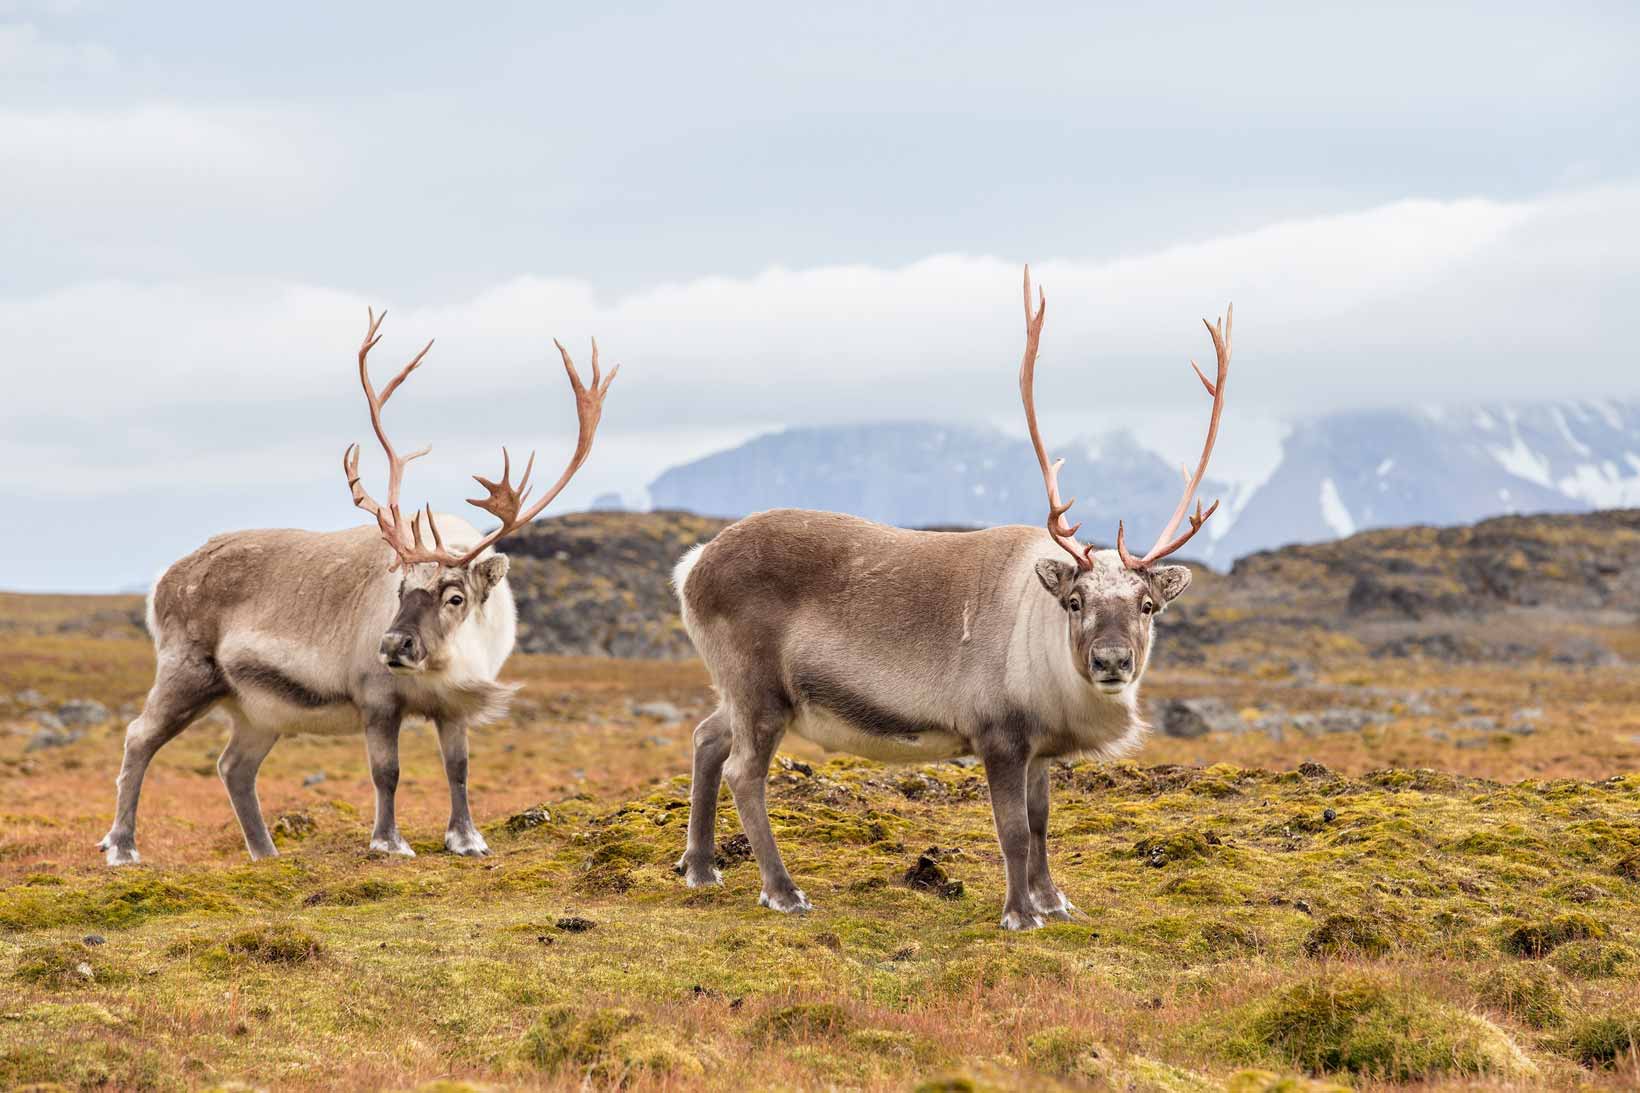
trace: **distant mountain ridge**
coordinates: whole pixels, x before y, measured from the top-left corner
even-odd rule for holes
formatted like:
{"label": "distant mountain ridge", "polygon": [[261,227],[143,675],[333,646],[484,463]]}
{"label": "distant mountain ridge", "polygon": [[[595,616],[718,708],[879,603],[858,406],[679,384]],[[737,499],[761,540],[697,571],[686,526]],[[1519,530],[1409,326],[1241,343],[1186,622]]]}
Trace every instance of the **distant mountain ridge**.
{"label": "distant mountain ridge", "polygon": [[[1452,525],[1510,513],[1570,513],[1640,504],[1640,401],[1569,402],[1368,410],[1326,414],[1293,423],[1274,469],[1256,481],[1209,478],[1202,496],[1224,498],[1224,507],[1186,553],[1221,566],[1254,552],[1292,543],[1325,542],[1370,528],[1423,524]],[[1045,515],[1041,479],[1028,440],[985,427],[921,422],[791,428],[763,435],[736,447],[669,469],[649,486],[654,506],[728,517],[785,505],[834,510],[902,526],[1037,524]],[[1065,446],[1084,496],[1072,516],[1085,521],[1084,538],[1107,543],[1119,519],[1125,519],[1135,540],[1149,541],[1178,499],[1179,472],[1124,431],[1112,431]]]}

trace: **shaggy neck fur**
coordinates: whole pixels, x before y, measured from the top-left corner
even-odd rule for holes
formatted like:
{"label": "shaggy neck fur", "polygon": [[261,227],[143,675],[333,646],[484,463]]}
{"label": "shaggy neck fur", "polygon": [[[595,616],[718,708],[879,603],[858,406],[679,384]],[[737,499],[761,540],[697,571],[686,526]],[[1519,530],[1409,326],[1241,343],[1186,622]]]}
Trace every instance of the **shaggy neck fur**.
{"label": "shaggy neck fur", "polygon": [[1019,611],[1008,653],[1006,675],[1008,690],[1025,707],[1043,717],[1047,733],[1039,754],[1053,756],[1086,753],[1099,758],[1115,758],[1132,752],[1141,742],[1149,727],[1138,715],[1138,694],[1144,666],[1140,664],[1131,683],[1113,695],[1098,690],[1077,669],[1063,608],[1041,586],[1034,574],[1034,564],[1042,554],[1028,554],[1017,566],[1011,585],[1025,607]]}

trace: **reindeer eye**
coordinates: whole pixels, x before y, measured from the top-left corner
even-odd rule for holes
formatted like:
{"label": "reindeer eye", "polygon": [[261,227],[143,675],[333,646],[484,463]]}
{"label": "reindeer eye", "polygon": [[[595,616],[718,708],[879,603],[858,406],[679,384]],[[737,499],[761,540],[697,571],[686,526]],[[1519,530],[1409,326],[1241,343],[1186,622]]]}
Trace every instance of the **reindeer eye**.
{"label": "reindeer eye", "polygon": [[459,593],[454,593],[446,599],[446,605],[454,607],[459,606],[464,602],[464,597]]}
{"label": "reindeer eye", "polygon": [[1073,597],[1067,603],[1067,608],[1072,612],[1080,612],[1082,605],[1079,598]]}
{"label": "reindeer eye", "polygon": [[1141,605],[1141,613],[1147,616],[1153,614],[1155,610],[1155,606],[1152,600],[1146,598]]}

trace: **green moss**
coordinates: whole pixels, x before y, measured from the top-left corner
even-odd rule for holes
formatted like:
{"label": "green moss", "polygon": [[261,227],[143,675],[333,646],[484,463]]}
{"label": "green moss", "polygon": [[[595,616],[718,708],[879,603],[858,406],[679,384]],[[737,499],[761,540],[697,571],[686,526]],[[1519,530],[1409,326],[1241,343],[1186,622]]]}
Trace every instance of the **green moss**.
{"label": "green moss", "polygon": [[1409,1081],[1449,1074],[1524,1077],[1536,1069],[1500,1029],[1481,1019],[1423,996],[1405,985],[1380,977],[1355,973],[1309,980],[1279,990],[1242,1016],[1242,1043],[1254,1053],[1273,1056],[1312,1073],[1349,1072],[1384,1080]]}
{"label": "green moss", "polygon": [[838,1005],[831,1003],[798,1003],[777,1008],[762,1015],[750,1026],[749,1033],[756,1040],[785,1040],[840,1033],[847,1030],[850,1023],[847,1013]]}
{"label": "green moss", "polygon": [[1195,861],[1207,858],[1213,850],[1217,839],[1195,828],[1181,828],[1168,832],[1143,838],[1134,845],[1133,856],[1154,867],[1162,867],[1171,863]]}
{"label": "green moss", "polygon": [[1093,1038],[1086,1033],[1064,1026],[1054,1026],[1030,1035],[1026,1042],[1026,1059],[1033,1067],[1054,1075],[1092,1080],[1103,1078],[1105,1069],[1099,1049]]}
{"label": "green moss", "polygon": [[[1053,953],[1020,946],[1011,946],[1000,951],[981,952],[948,960],[938,969],[933,985],[940,993],[959,995],[971,992],[976,986],[988,989],[1013,980],[1040,979],[1064,979],[1069,965],[1067,960]],[[1054,933],[1086,938],[1088,929],[1073,925],[1049,927]]]}
{"label": "green moss", "polygon": [[1562,976],[1553,968],[1538,961],[1497,966],[1482,981],[1478,990],[1478,998],[1482,1005],[1537,1029],[1559,1027],[1567,1021],[1569,998]]}
{"label": "green moss", "polygon": [[849,1046],[866,1053],[875,1058],[905,1060],[928,1064],[937,1061],[941,1053],[935,1045],[911,1032],[877,1028],[853,1030],[846,1035]]}
{"label": "green moss", "polygon": [[1508,932],[1503,941],[1504,950],[1518,956],[1539,958],[1568,942],[1605,937],[1605,927],[1588,915],[1578,912],[1572,912],[1551,918],[1523,923]]}
{"label": "green moss", "polygon": [[918,1083],[914,1088],[913,1093],[987,1093],[994,1088],[963,1075],[949,1075],[932,1078]]}
{"label": "green moss", "polygon": [[1334,1083],[1314,1080],[1299,1076],[1281,1075],[1268,1070],[1248,1069],[1233,1074],[1225,1081],[1225,1093],[1348,1093],[1348,1088]]}
{"label": "green moss", "polygon": [[596,1081],[622,1083],[641,1074],[700,1076],[705,1070],[699,1058],[660,1032],[647,1027],[641,1015],[622,1008],[604,1008],[581,1012],[566,1003],[545,1009],[523,1036],[515,1052],[523,1063],[542,1070],[575,1069]]}
{"label": "green moss", "polygon": [[149,1090],[174,1087],[174,1061],[153,1050],[132,1047],[102,1038],[93,1038],[70,1044],[37,1039],[28,1042],[12,1044],[0,1049],[0,1087],[9,1090],[111,1089],[126,1090]]}
{"label": "green moss", "polygon": [[378,901],[403,894],[407,888],[399,882],[374,878],[369,878],[316,894],[319,898],[310,897],[306,902],[340,906],[353,906]]}
{"label": "green moss", "polygon": [[0,926],[17,931],[72,926],[92,926],[104,929],[127,928],[155,918],[183,915],[224,913],[244,909],[246,905],[269,907],[288,903],[297,894],[302,875],[301,867],[283,860],[230,869],[219,869],[186,875],[163,875],[140,868],[122,870],[88,887],[43,887],[22,885],[0,892]]}
{"label": "green moss", "polygon": [[1313,958],[1359,957],[1376,958],[1384,956],[1395,947],[1397,940],[1394,924],[1384,916],[1372,914],[1335,914],[1327,917],[1306,935],[1302,947],[1305,954]]}
{"label": "green moss", "polygon": [[42,1002],[28,1007],[20,1012],[0,1014],[0,1020],[14,1020],[51,1029],[92,1028],[116,1028],[122,1024],[122,1020],[103,1005],[87,1002],[66,1003]]}
{"label": "green moss", "polygon": [[131,978],[129,971],[97,949],[76,941],[33,945],[23,948],[11,976],[18,981],[55,989],[88,985],[121,983]]}
{"label": "green moss", "polygon": [[323,955],[323,945],[309,934],[287,925],[275,924],[252,927],[236,932],[225,940],[223,948],[230,954],[261,963],[280,964],[293,964],[315,959]]}
{"label": "green moss", "polygon": [[1640,1059],[1640,1017],[1632,1013],[1593,1015],[1576,1023],[1555,1045],[1558,1050],[1585,1066],[1607,1067],[1625,1061]]}
{"label": "green moss", "polygon": [[1550,963],[1573,979],[1592,980],[1632,976],[1640,969],[1640,957],[1633,948],[1618,942],[1594,940],[1571,941],[1556,948],[1549,958]]}

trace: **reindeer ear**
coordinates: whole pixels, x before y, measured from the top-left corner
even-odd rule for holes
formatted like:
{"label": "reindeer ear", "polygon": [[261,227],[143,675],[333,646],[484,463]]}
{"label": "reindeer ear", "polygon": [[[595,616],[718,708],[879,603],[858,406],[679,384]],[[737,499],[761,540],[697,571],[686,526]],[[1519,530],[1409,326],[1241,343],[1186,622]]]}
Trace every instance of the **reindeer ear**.
{"label": "reindeer ear", "polygon": [[1192,573],[1188,567],[1180,565],[1159,566],[1153,573],[1153,579],[1157,590],[1165,603],[1169,603],[1182,594],[1191,585]]}
{"label": "reindeer ear", "polygon": [[1076,567],[1070,564],[1053,558],[1043,558],[1036,563],[1035,572],[1045,589],[1057,599],[1063,599],[1070,591],[1076,576]]}
{"label": "reindeer ear", "polygon": [[495,554],[490,557],[474,564],[470,571],[475,583],[475,588],[480,604],[486,602],[489,594],[508,574],[510,564],[506,555]]}

